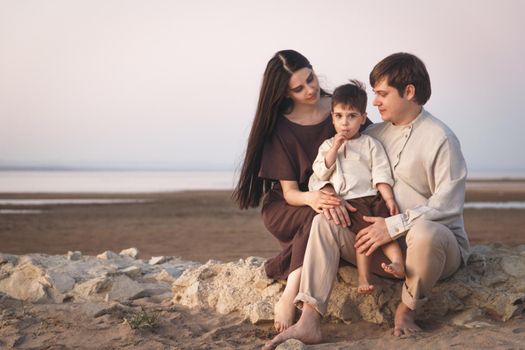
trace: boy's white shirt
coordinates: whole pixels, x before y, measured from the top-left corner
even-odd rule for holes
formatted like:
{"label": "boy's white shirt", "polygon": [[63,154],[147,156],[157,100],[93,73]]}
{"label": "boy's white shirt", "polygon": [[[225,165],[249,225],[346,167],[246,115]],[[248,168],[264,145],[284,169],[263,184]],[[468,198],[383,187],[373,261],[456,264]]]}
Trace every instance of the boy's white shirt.
{"label": "boy's white shirt", "polygon": [[346,200],[368,196],[374,196],[378,192],[376,188],[378,183],[386,183],[393,187],[394,183],[391,172],[391,168],[385,150],[379,141],[368,135],[362,135],[357,138],[346,141],[338,150],[336,160],[332,167],[326,168],[325,159],[326,154],[333,145],[334,138],[326,139],[319,148],[319,152],[312,166],[314,174],[309,178],[309,191],[318,190],[327,184],[331,184],[337,193]]}

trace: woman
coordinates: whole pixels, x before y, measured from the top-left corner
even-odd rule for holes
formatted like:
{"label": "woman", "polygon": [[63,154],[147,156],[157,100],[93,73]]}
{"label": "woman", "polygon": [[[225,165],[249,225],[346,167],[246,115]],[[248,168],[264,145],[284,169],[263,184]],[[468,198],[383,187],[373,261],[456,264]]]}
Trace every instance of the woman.
{"label": "woman", "polygon": [[[288,279],[282,296],[275,306],[275,329],[280,332],[292,325],[295,313],[294,299],[298,292],[302,264],[313,217],[325,209],[341,208],[342,202],[338,197],[327,191],[308,191],[308,181],[312,171],[312,165],[322,141],[336,134],[330,119],[330,95],[320,88],[318,80],[309,61],[301,54],[292,50],[284,50],[276,53],[268,62],[263,78],[257,109],[250,134],[239,181],[233,196],[241,209],[258,206],[263,195],[262,217],[266,227],[279,241],[283,249],[280,254],[266,262],[265,269],[268,276],[274,279]],[[342,221],[349,223],[347,212],[337,214]]]}

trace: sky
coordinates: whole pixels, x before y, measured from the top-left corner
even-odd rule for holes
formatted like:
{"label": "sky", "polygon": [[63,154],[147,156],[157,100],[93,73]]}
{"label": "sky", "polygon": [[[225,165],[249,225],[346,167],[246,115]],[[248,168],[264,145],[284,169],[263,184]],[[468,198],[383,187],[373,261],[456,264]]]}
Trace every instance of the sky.
{"label": "sky", "polygon": [[[277,50],[292,48],[303,53],[313,65],[323,87],[330,91],[349,79],[356,78],[366,83],[370,102],[373,96],[367,78],[374,65],[389,54],[401,51],[413,53],[425,62],[432,81],[432,96],[425,108],[448,125],[459,137],[469,169],[474,172],[520,171],[525,175],[523,93],[521,89],[525,76],[525,46],[523,41],[525,1],[400,0],[396,1],[226,0],[139,1],[135,0],[50,0],[46,1],[0,0],[0,166],[35,166],[197,169],[236,169],[240,164],[255,111],[262,75],[267,62]],[[376,108],[369,103],[368,114],[375,123],[381,120]]]}

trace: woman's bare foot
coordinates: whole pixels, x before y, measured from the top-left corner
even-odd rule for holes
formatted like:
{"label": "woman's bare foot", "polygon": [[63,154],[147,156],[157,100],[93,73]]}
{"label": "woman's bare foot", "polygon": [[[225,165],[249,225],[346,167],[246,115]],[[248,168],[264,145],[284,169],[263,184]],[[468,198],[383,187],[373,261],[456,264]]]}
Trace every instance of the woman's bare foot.
{"label": "woman's bare foot", "polygon": [[319,313],[311,306],[307,304],[304,304],[301,317],[297,323],[276,336],[270,341],[261,349],[266,350],[274,349],[277,345],[286,341],[289,339],[296,339],[306,344],[317,344],[322,341],[322,337],[320,325],[321,317]]}
{"label": "woman's bare foot", "polygon": [[405,277],[405,273],[404,264],[400,262],[393,262],[389,264],[383,263],[382,262],[381,266],[385,272],[391,274],[395,277],[399,279],[403,279]]}
{"label": "woman's bare foot", "polygon": [[279,300],[274,307],[274,326],[277,331],[282,332],[291,326],[292,326],[295,317],[296,309],[294,302],[294,298],[289,297],[283,294]]}
{"label": "woman's bare foot", "polygon": [[363,276],[360,276],[358,279],[358,293],[363,294],[371,294],[374,290],[375,289],[374,285],[370,284],[368,278]]}
{"label": "woman's bare foot", "polygon": [[415,311],[412,310],[402,302],[398,306],[396,310],[395,319],[394,323],[395,323],[393,334],[398,337],[405,337],[421,331],[421,329],[415,322]]}

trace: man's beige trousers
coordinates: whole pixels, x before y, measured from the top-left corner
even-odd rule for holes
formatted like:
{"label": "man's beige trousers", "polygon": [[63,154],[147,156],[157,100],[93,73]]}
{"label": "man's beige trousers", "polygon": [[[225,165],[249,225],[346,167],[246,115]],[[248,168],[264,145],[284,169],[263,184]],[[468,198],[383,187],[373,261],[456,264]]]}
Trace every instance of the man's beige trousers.
{"label": "man's beige trousers", "polygon": [[[458,269],[461,263],[461,257],[458,243],[452,232],[445,225],[421,219],[410,229],[404,239],[397,240],[406,256],[406,279],[402,289],[401,301],[413,310],[426,302],[428,294],[437,281],[450,276]],[[341,258],[355,265],[356,261],[355,242],[355,234],[344,228],[329,221],[321,214],[314,217],[303,264],[299,292],[295,300],[296,305],[300,306],[304,303],[311,304],[322,316],[326,312],[328,300],[330,296]],[[371,263],[371,271],[377,274],[392,277],[381,269],[381,262],[389,262],[379,248],[373,255]]]}

